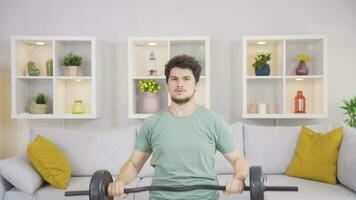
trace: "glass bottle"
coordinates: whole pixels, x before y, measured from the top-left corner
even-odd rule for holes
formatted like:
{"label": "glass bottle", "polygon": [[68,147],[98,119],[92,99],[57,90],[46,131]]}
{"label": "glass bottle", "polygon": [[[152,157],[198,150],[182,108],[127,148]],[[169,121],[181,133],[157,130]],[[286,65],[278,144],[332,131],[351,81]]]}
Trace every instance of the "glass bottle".
{"label": "glass bottle", "polygon": [[84,106],[82,102],[82,100],[75,100],[73,105],[72,108],[72,114],[84,114],[85,111]]}

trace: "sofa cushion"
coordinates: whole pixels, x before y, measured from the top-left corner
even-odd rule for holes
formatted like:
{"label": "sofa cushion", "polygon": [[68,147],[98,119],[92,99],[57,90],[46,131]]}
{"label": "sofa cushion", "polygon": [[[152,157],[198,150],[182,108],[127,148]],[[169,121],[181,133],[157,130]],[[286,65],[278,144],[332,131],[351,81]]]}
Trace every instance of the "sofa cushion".
{"label": "sofa cushion", "polygon": [[32,194],[25,193],[16,188],[13,188],[9,190],[5,193],[4,198],[4,200],[36,200],[35,196]]}
{"label": "sofa cushion", "polygon": [[343,128],[339,127],[325,134],[315,132],[303,126],[299,138],[298,143],[294,155],[286,173],[286,175],[303,178],[324,182],[331,184],[336,184],[336,167],[340,144],[343,136]]}
{"label": "sofa cushion", "polygon": [[[243,137],[243,123],[239,122],[237,122],[229,125],[233,137],[237,146],[237,150],[241,152],[244,156]],[[231,165],[220,152],[217,151],[215,155],[215,169],[218,174],[223,174],[232,173],[233,169]],[[144,177],[149,177],[154,175],[154,168],[150,165],[151,157],[150,155],[150,157],[146,162],[144,166],[141,170],[138,176],[143,178]],[[139,132],[139,128],[136,133],[138,137]]]}
{"label": "sofa cushion", "polygon": [[26,193],[32,194],[33,193],[43,184],[43,180],[31,163],[25,156],[18,156],[7,159],[1,160],[0,161],[0,173],[3,178],[4,178],[17,188],[22,191]]}
{"label": "sofa cushion", "polygon": [[51,140],[61,149],[68,160],[72,169],[73,176],[91,176],[97,169],[105,169],[110,171],[113,175],[117,175],[120,169],[132,153],[135,141],[135,133],[137,126],[132,126],[128,127],[105,130],[95,130],[85,131],[62,129],[35,128],[31,128],[30,135],[31,140],[39,134]]}
{"label": "sofa cushion", "polygon": [[[14,200],[23,199],[28,200],[26,199],[33,200],[33,199],[40,200],[66,200],[70,199],[81,200],[87,200],[89,196],[77,196],[69,198],[64,196],[64,193],[66,190],[57,189],[47,184],[45,184],[40,188],[32,195],[28,195],[14,188],[10,190],[5,193],[5,200]],[[69,185],[67,189],[68,191],[79,190],[88,190],[91,178],[92,177],[72,177],[72,178]],[[132,182],[127,185],[126,187],[137,187],[138,183],[140,182],[140,178],[135,178]],[[133,194],[129,194],[127,199],[130,200],[134,199]],[[115,180],[114,176],[113,179]],[[117,199],[119,198],[114,198]]]}
{"label": "sofa cushion", "polygon": [[53,186],[61,189],[65,189],[68,185],[71,177],[71,169],[67,160],[59,148],[49,140],[39,134],[34,141],[28,145],[27,152],[30,159],[32,163],[43,178],[45,180]]}
{"label": "sofa cushion", "polygon": [[[284,174],[293,156],[300,132],[302,126],[286,127],[281,127],[283,126],[275,127],[259,126],[244,124],[244,136],[245,154],[247,159],[251,165],[260,165],[262,168],[264,173],[269,174]],[[316,125],[305,126],[311,129],[320,132],[326,132],[330,130],[330,125],[324,124]]]}
{"label": "sofa cushion", "polygon": [[344,136],[342,140],[339,152],[339,155],[337,169],[337,175],[338,179],[342,184],[355,191],[356,193],[356,138],[356,129],[346,126],[344,126]]}
{"label": "sofa cushion", "polygon": [[[284,175],[267,175],[265,183],[266,186],[298,186],[299,192],[273,192],[269,191],[265,192],[265,199],[270,200],[302,200],[327,200],[331,199],[346,200],[356,199],[356,193],[355,193],[339,184],[333,185],[299,178],[291,177]],[[241,194],[236,194],[229,197],[220,195],[220,199],[246,200],[250,200],[249,192],[245,191]],[[232,177],[232,175],[218,175],[219,185],[224,185],[228,178]],[[246,181],[246,185],[250,185],[248,181]]]}

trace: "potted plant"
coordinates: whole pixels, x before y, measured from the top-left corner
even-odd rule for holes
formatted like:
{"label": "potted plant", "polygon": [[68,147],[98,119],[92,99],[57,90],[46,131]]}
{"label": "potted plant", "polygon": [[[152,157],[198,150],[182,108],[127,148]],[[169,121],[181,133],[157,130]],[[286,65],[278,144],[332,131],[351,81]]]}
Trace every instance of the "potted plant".
{"label": "potted plant", "polygon": [[31,60],[29,60],[27,64],[27,68],[29,76],[39,76],[40,72],[41,71],[37,68],[35,63]]}
{"label": "potted plant", "polygon": [[146,82],[142,80],[140,80],[139,83],[141,92],[144,92],[143,107],[144,112],[148,113],[152,113],[157,112],[160,108],[160,99],[158,94],[157,93],[161,88],[160,84],[154,80],[151,80]]}
{"label": "potted plant", "polygon": [[271,60],[271,54],[269,53],[262,53],[260,54],[259,54],[255,57],[255,61],[252,66],[255,68],[255,75],[258,76],[268,76],[270,73],[270,67],[268,63],[267,62]]}
{"label": "potted plant", "polygon": [[44,114],[48,113],[48,105],[46,104],[47,102],[47,97],[45,96],[41,93],[40,93],[34,98],[35,102],[34,104],[30,106],[30,113],[35,114]]}
{"label": "potted plant", "polygon": [[53,76],[53,59],[48,59],[46,62],[46,66],[47,76]]}
{"label": "potted plant", "polygon": [[296,75],[308,75],[309,71],[309,69],[307,65],[306,66],[306,62],[307,62],[311,59],[309,55],[305,54],[300,54],[296,56],[296,58],[299,62],[298,66],[297,66],[295,71]]}
{"label": "potted plant", "polygon": [[79,66],[83,65],[82,64],[82,57],[79,56],[74,54],[74,53],[71,52],[66,55],[68,56],[64,56],[62,63],[66,68],[66,72],[68,76],[78,76],[79,72]]}
{"label": "potted plant", "polygon": [[342,114],[347,114],[349,118],[345,120],[345,123],[351,127],[356,128],[356,96],[353,96],[349,101],[344,99],[343,102],[344,105],[340,107],[346,111],[346,112]]}

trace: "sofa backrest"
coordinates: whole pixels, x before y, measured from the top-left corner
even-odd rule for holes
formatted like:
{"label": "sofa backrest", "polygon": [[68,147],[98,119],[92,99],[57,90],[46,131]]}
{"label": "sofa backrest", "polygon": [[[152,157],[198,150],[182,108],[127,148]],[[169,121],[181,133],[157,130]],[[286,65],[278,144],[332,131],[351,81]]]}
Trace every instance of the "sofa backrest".
{"label": "sofa backrest", "polygon": [[[262,167],[263,173],[268,174],[285,174],[286,171],[295,151],[301,129],[301,126],[286,127],[280,126],[276,127],[270,126],[259,126],[244,124],[244,139],[245,155],[251,166],[254,165],[259,165]],[[324,124],[314,125],[306,126],[315,131],[323,133],[327,132],[331,129],[330,125]]]}
{"label": "sofa backrest", "polygon": [[[140,126],[131,126],[127,127],[108,130],[92,131],[84,131],[64,129],[42,128],[30,128],[30,140],[33,141],[36,136],[40,134],[54,142],[63,151],[71,166],[73,176],[89,176],[99,169],[108,169],[113,175],[117,175],[120,169],[129,157],[133,149],[138,132]],[[300,126],[292,127],[271,127],[250,125],[237,122],[229,125],[238,149],[248,160],[251,165],[262,165],[263,173],[270,174],[283,174],[285,173],[294,153],[299,136],[301,128]],[[217,152],[215,158],[215,168],[218,174],[229,174],[233,173],[233,169],[220,152]],[[150,165],[150,158],[137,176],[142,177],[153,176],[154,170]],[[314,130],[320,132],[326,132],[330,130],[330,125],[324,124],[318,125],[306,126]]]}
{"label": "sofa backrest", "polygon": [[133,149],[136,138],[136,132],[137,126],[132,126],[128,127],[108,130],[88,131],[70,130],[66,129],[34,128],[30,128],[30,141],[33,141],[37,135],[41,135],[47,138],[56,144],[64,154],[71,166],[73,176],[91,176],[97,169],[105,169],[110,171],[113,175],[117,175],[120,169],[129,157]]}

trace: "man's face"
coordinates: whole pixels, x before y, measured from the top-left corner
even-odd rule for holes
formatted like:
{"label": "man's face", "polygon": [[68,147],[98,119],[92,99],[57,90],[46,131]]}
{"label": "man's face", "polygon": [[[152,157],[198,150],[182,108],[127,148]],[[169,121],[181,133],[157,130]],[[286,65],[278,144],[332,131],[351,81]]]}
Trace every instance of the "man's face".
{"label": "man's face", "polygon": [[176,67],[175,67],[171,69],[169,78],[168,79],[167,88],[173,102],[177,103],[178,104],[183,104],[188,102],[194,95],[197,85],[195,81],[194,75],[190,69],[184,69]]}

